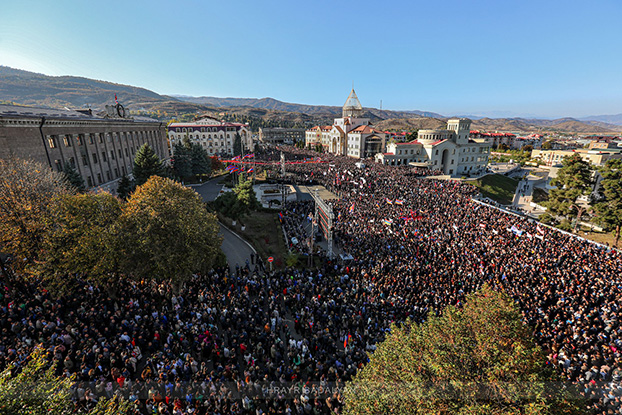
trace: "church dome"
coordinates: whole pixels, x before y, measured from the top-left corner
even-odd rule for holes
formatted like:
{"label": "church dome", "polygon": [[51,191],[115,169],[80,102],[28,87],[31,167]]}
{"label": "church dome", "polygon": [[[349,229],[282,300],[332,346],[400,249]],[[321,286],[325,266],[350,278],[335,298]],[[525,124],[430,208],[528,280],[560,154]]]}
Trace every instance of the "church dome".
{"label": "church dome", "polygon": [[342,114],[343,112],[343,117],[353,117],[357,118],[361,116],[363,111],[363,108],[353,88],[352,89],[343,107]]}

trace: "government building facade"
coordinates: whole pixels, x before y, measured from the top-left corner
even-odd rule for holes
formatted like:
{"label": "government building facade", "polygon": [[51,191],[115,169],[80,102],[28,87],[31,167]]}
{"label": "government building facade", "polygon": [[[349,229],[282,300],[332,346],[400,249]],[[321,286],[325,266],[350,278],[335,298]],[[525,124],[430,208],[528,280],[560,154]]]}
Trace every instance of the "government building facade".
{"label": "government building facade", "polygon": [[144,117],[127,117],[122,106],[118,105],[107,106],[106,111],[98,115],[94,115],[91,110],[64,110],[6,105],[0,105],[0,159],[15,157],[37,161],[57,171],[61,171],[64,163],[68,163],[78,171],[88,188],[99,188],[112,192],[116,191],[118,180],[124,175],[132,175],[134,157],[138,149],[146,142],[161,159],[167,161],[169,157],[166,136],[165,126],[159,121]]}
{"label": "government building facade", "polygon": [[417,140],[405,143],[390,143],[387,147],[387,152],[375,155],[376,162],[387,165],[415,165],[428,167],[453,177],[478,175],[484,172],[488,163],[490,152],[490,143],[485,139],[475,139],[469,137],[470,133],[471,120],[464,118],[448,120],[447,129],[427,130],[419,130]]}
{"label": "government building facade", "polygon": [[171,154],[173,153],[175,144],[180,143],[186,136],[193,142],[202,146],[210,156],[219,156],[228,157],[234,154],[234,144],[236,134],[239,134],[241,139],[242,152],[252,152],[254,147],[250,127],[246,124],[225,122],[211,117],[203,117],[193,122],[183,123],[171,123],[168,127],[168,136],[171,147]]}

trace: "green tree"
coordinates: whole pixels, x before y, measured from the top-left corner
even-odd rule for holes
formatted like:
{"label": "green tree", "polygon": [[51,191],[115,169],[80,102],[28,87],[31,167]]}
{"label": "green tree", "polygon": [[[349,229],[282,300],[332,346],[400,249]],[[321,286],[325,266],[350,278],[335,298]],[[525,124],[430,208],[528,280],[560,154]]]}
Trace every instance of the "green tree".
{"label": "green tree", "polygon": [[[182,180],[186,180],[192,176],[192,163],[191,154],[190,143],[186,146],[184,142],[175,144],[174,149],[173,161],[172,166],[174,175]],[[188,138],[185,136],[184,141]]]}
{"label": "green tree", "polygon": [[522,323],[520,313],[511,298],[486,286],[480,291],[468,296],[463,308],[447,307],[441,317],[430,316],[424,324],[405,323],[400,327],[392,324],[390,332],[370,357],[370,361],[347,386],[345,392],[345,414],[451,414],[569,414],[582,413],[564,390],[546,388],[557,378],[550,368],[545,365],[545,356],[533,340],[530,329]]}
{"label": "green tree", "polygon": [[574,227],[576,229],[581,217],[586,210],[586,206],[581,204],[577,203],[577,199],[581,196],[590,194],[592,182],[592,171],[589,163],[583,160],[578,153],[563,159],[562,166],[559,170],[556,178],[551,181],[551,185],[556,187],[549,192],[549,200],[542,203],[549,208],[550,214],[564,216],[570,221],[574,216],[576,220]]}
{"label": "green tree", "polygon": [[125,274],[140,279],[172,280],[177,288],[194,273],[208,271],[212,266],[220,249],[222,238],[218,235],[219,229],[215,215],[208,212],[200,197],[195,191],[169,179],[153,176],[143,185],[138,187],[123,206],[119,224],[125,236],[119,243],[118,249],[121,255],[121,268]]}
{"label": "green tree", "polygon": [[551,140],[547,140],[546,142],[545,140],[541,146],[541,149],[544,150],[551,150],[552,148],[552,142]]}
{"label": "green tree", "polygon": [[242,155],[243,153],[242,143],[240,134],[236,132],[233,144],[233,152],[234,156]]}
{"label": "green tree", "polygon": [[121,203],[119,199],[105,192],[73,195],[69,194],[61,194],[52,200],[49,215],[45,218],[48,230],[42,244],[44,252],[41,258],[41,274],[48,284],[59,291],[63,291],[73,282],[71,276],[77,274],[95,283],[105,284],[113,282],[118,275],[118,253],[115,248],[117,238],[125,239],[126,235],[117,233],[116,225],[121,213]]}
{"label": "green tree", "polygon": [[84,180],[80,174],[76,169],[76,168],[66,161],[63,165],[62,173],[67,184],[73,187],[76,191],[81,193],[87,190],[86,188]]}
{"label": "green tree", "polygon": [[[74,413],[74,405],[71,400],[71,390],[74,380],[73,378],[56,377],[54,365],[50,363],[47,351],[42,347],[37,347],[22,368],[12,364],[0,374],[0,415],[14,415],[18,414],[31,415],[68,415]],[[97,404],[88,414],[92,415],[109,415],[126,413],[130,407],[129,402],[116,396],[110,400],[101,397]]]}
{"label": "green tree", "polygon": [[118,187],[117,190],[117,194],[121,199],[126,200],[130,194],[130,193],[134,191],[135,187],[135,185],[131,179],[126,175],[123,175],[119,181]]}
{"label": "green tree", "polygon": [[622,226],[622,160],[618,159],[609,159],[606,163],[599,171],[603,178],[600,184],[600,193],[602,198],[595,203],[596,221],[603,226],[606,230],[611,231],[615,237],[615,246],[617,247],[619,242]]}
{"label": "green tree", "polygon": [[210,165],[211,171],[215,172],[220,170],[223,168],[223,164],[219,159],[217,156],[211,156],[210,159]]}
{"label": "green tree", "polygon": [[233,192],[226,192],[217,198],[214,204],[215,209],[231,219],[237,220],[248,214],[260,206],[253,188],[251,179],[250,180],[242,181],[233,189]]}
{"label": "green tree", "polygon": [[201,145],[197,143],[193,143],[191,150],[192,173],[196,176],[199,175],[209,175],[211,172],[211,166],[212,162],[207,152]]}
{"label": "green tree", "polygon": [[67,186],[62,174],[51,171],[48,167],[36,162],[14,158],[0,161],[0,251],[13,255],[15,259],[12,266],[16,271],[27,274],[35,270],[31,267],[40,259],[42,242],[45,236],[46,230],[45,218],[49,215],[52,198],[60,194],[75,191]]}
{"label": "green tree", "polygon": [[137,186],[144,184],[151,176],[164,176],[164,171],[163,164],[154,151],[146,142],[139,149],[136,154],[134,161],[133,172],[134,180]]}

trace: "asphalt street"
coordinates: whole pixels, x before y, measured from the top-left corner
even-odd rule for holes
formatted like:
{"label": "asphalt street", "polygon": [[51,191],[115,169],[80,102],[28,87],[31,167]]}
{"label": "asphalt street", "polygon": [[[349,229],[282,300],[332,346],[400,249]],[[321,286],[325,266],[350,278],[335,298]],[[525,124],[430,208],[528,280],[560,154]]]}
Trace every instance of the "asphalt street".
{"label": "asphalt street", "polygon": [[[235,234],[221,224],[219,224],[220,228],[220,233],[223,237],[222,249],[227,258],[230,268],[234,270],[236,265],[242,267],[246,265],[246,260],[250,260],[250,255],[255,252],[248,244]],[[204,201],[212,201],[216,199],[223,186],[217,183],[222,178],[215,178],[206,182],[200,186],[191,187],[200,194]]]}

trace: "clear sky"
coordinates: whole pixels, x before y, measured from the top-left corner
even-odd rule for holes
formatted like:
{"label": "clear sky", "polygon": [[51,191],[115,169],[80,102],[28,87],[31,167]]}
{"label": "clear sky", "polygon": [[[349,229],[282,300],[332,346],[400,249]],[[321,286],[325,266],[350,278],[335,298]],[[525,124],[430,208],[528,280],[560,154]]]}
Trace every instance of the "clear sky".
{"label": "clear sky", "polygon": [[294,1],[122,0],[91,1],[85,0],[0,0],[0,64],[50,75],[75,75],[144,87],[162,94],[228,97],[269,97],[288,102],[342,106],[353,83],[363,106],[378,107],[382,99],[384,109],[433,111],[446,115],[580,116],[622,113],[622,4],[621,0],[563,1],[552,0],[334,1]]}

